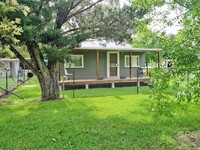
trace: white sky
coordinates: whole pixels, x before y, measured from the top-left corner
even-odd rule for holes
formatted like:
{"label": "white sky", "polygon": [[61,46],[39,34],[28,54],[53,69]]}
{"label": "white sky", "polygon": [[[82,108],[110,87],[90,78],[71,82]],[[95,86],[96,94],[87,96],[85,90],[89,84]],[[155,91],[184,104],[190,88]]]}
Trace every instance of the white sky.
{"label": "white sky", "polygon": [[129,4],[130,4],[130,0],[119,0],[120,4],[120,5]]}
{"label": "white sky", "polygon": [[[154,31],[160,31],[165,32],[169,35],[170,34],[177,34],[178,30],[182,29],[182,26],[178,23],[179,19],[174,19],[186,10],[181,10],[181,9],[177,11],[172,11],[169,7],[168,5],[165,5],[161,7],[156,9],[157,10],[153,13],[155,13],[158,15],[153,15],[153,17],[152,19],[154,20],[150,28]],[[120,4],[120,5],[127,4],[132,4],[130,3],[134,0],[119,0]],[[163,20],[163,18],[169,21],[172,20],[173,20],[172,23],[173,23],[172,25],[168,25],[164,24],[162,20]]]}
{"label": "white sky", "polygon": [[[151,26],[151,27],[153,31],[163,31],[167,33],[168,34],[177,34],[178,30],[182,29],[182,27],[180,23],[179,22],[181,18],[181,13],[182,15],[185,10],[181,10],[181,9],[176,11],[172,11],[169,7],[170,6],[165,5],[161,7],[156,9],[153,13],[155,13],[155,15],[153,14],[152,20],[153,18],[153,22]],[[163,19],[164,19],[168,22],[172,21],[171,22],[171,24],[167,25],[167,23],[163,23]],[[180,16],[178,19],[177,16]]]}

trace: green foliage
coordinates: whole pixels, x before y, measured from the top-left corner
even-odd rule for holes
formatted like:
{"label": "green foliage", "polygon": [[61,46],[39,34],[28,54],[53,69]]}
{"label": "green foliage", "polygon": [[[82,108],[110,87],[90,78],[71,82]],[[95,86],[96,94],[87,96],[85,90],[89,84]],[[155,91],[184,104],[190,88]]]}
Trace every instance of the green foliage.
{"label": "green foliage", "polygon": [[30,13],[27,17],[23,18],[23,22],[22,23],[26,26],[40,26],[38,25],[42,24],[43,20],[39,17],[38,16],[37,17],[35,13]]}
{"label": "green foliage", "polygon": [[72,48],[70,47],[74,47],[78,44],[77,43],[76,37],[70,36],[71,35],[67,36],[63,36],[62,32],[58,29],[47,29],[47,31],[42,32],[40,36],[41,40],[40,42],[44,44],[53,45],[51,46],[55,45],[58,48],[67,47]]}
{"label": "green foliage", "polygon": [[169,94],[165,92],[169,87],[171,75],[171,72],[169,72],[166,70],[162,68],[156,68],[152,69],[152,75],[153,75],[150,82],[152,89],[151,87],[150,94],[150,99],[153,100],[152,103],[153,105],[152,110],[157,112],[158,115],[168,115],[172,116],[171,108],[170,105],[171,99]]}
{"label": "green foliage", "polygon": [[19,44],[19,40],[14,36],[21,35],[22,30],[23,31],[21,27],[18,26],[19,23],[20,25],[20,20],[21,19],[17,18],[14,20],[12,20],[12,21],[7,18],[3,18],[1,22],[0,31],[2,38],[3,38],[7,41],[11,43],[17,44],[18,42]]}
{"label": "green foliage", "polygon": [[22,37],[23,37],[23,41],[26,42],[34,42],[35,40],[36,38],[37,40],[38,35],[38,31],[36,27],[34,26],[25,26],[24,25],[23,30],[24,31]]}
{"label": "green foliage", "polygon": [[[17,1],[14,0],[10,2],[8,1],[4,2],[6,3],[0,2],[0,23],[1,21],[0,30],[0,39],[2,47],[2,51],[3,50],[5,51],[0,54],[4,57],[11,57],[12,53],[10,52],[8,48],[11,46],[5,43],[13,44],[17,44],[21,41],[17,38],[22,34],[23,30],[21,26],[20,28],[21,20],[21,19],[15,16],[15,12],[16,14],[19,10],[20,11],[26,16],[28,14],[29,10],[29,9],[27,6],[21,5],[18,4]],[[13,14],[14,12],[14,15],[10,15]]]}
{"label": "green foliage", "polygon": [[[41,33],[41,42],[45,44],[51,43],[58,44],[59,39],[62,39],[62,35],[60,30],[57,30],[52,29],[45,31]],[[62,46],[64,45],[63,43]]]}
{"label": "green foliage", "polygon": [[90,38],[92,34],[92,32],[90,31],[85,31],[84,29],[82,30],[81,30],[78,32],[77,33],[74,37],[74,39],[78,42],[76,43],[80,43]]}
{"label": "green foliage", "polygon": [[0,18],[2,22],[3,17],[5,17],[12,12],[13,12],[17,9],[16,8],[12,6],[8,7],[6,7],[6,4],[2,2],[0,2]]}
{"label": "green foliage", "polygon": [[65,47],[67,48],[58,49],[56,46],[52,47],[54,46],[43,45],[42,47],[42,51],[44,54],[44,58],[48,59],[48,61],[53,62],[57,62],[59,60],[61,62],[62,62],[68,57],[69,53],[69,48]]}
{"label": "green foliage", "polygon": [[[121,8],[117,5],[118,1],[114,3],[109,1],[108,3],[112,3],[114,4],[111,8],[110,5],[104,4],[95,5],[95,9],[91,8],[81,13],[75,9],[81,4],[81,9],[94,4],[90,1],[81,2],[76,5],[74,0],[70,1],[65,1],[61,0],[57,1],[41,1],[41,3],[34,1],[35,2],[29,1],[19,0],[19,3],[26,5],[30,7],[31,11],[28,16],[22,18],[22,24],[24,32],[22,36],[23,42],[31,42],[36,41],[42,45],[40,51],[42,51],[45,57],[49,57],[49,61],[51,60],[56,61],[54,60],[61,61],[60,57],[56,57],[52,59],[53,54],[56,56],[60,55],[65,56],[66,48],[72,48],[77,46],[81,42],[86,40],[90,38],[98,38],[113,39],[122,42],[128,39],[128,34],[131,35],[130,32],[126,32],[127,28],[132,28],[134,23],[130,18],[141,18],[145,13],[140,13],[140,9],[131,10],[131,9],[127,7]],[[62,29],[68,30],[72,32],[66,32]],[[52,56],[49,52],[53,52]],[[74,10],[76,13],[72,14]],[[57,50],[58,54],[55,54]],[[123,19],[120,18],[123,16]],[[74,7],[71,6],[74,5]],[[60,53],[63,52],[63,54]]]}
{"label": "green foliage", "polygon": [[165,4],[163,0],[134,0],[132,6],[135,7],[144,8],[148,11],[149,11],[155,7],[156,6],[161,6]]}
{"label": "green foliage", "polygon": [[170,56],[174,62],[174,74],[179,78],[183,78],[182,83],[185,82],[187,83],[185,87],[181,90],[177,92],[178,98],[179,101],[198,102],[200,97],[200,90],[196,90],[200,88],[199,80],[200,80],[199,76],[200,60],[198,57],[200,46],[199,47],[200,39],[199,37],[200,33],[200,17],[199,8],[200,2],[195,0],[191,0],[189,4],[181,3],[189,10],[184,14],[183,21],[183,30],[179,31],[178,35],[176,36],[176,40],[171,46],[171,51],[169,52]]}
{"label": "green foliage", "polygon": [[[142,29],[140,29],[141,23],[140,25],[139,23],[137,31],[138,29],[138,31],[136,35],[132,38],[132,46],[138,48],[163,48],[163,42],[164,42],[161,36],[159,36],[159,34],[155,32],[153,32],[149,29],[146,29],[146,27]],[[154,53],[146,53],[146,61],[149,62],[157,62],[157,55]],[[164,49],[162,52],[163,53]]]}
{"label": "green foliage", "polygon": [[[174,40],[174,36],[168,36],[164,33],[154,32],[147,28],[148,22],[144,22],[142,21],[137,24],[137,33],[132,39],[132,45],[133,47],[148,48],[160,48],[162,49],[161,54],[162,57],[160,58],[162,59],[167,56],[170,57],[169,55],[169,51],[171,51],[171,44]],[[146,53],[146,61],[149,62],[157,62],[158,59],[156,54],[151,52],[152,53]]]}
{"label": "green foliage", "polygon": [[0,47],[0,58],[13,58],[14,56],[14,54],[10,51],[10,47],[7,45],[3,45],[1,46]]}
{"label": "green foliage", "polygon": [[[199,57],[200,51],[200,35],[200,16],[199,11],[200,7],[200,1],[196,0],[192,0],[186,1],[179,0],[171,2],[165,4],[171,5],[173,10],[179,9],[180,6],[185,8],[185,12],[177,17],[178,18],[182,15],[182,20],[179,20],[179,23],[183,25],[183,29],[179,31],[177,35],[171,36],[166,36],[165,34],[157,32],[152,32],[146,29],[151,20],[152,19],[144,20],[139,22],[137,30],[139,31],[133,39],[133,45],[136,47],[142,46],[147,47],[159,47],[163,49],[163,56],[168,57],[173,64],[171,71],[166,68],[155,69],[152,74],[153,74],[152,80],[153,86],[151,90],[151,98],[153,103],[153,109],[161,114],[167,114],[171,115],[172,111],[172,105],[169,104],[174,102],[172,101],[183,102],[181,103],[188,102],[199,102],[200,96],[200,86],[199,82],[200,80],[199,75],[200,61]],[[146,3],[142,4],[141,1],[135,1],[138,5],[142,5],[149,10],[153,9],[154,5],[154,1],[150,1]],[[168,91],[170,87],[173,91],[173,93],[170,97]],[[147,60],[153,57],[147,55]],[[172,24],[175,20],[171,21]]]}
{"label": "green foliage", "polygon": [[46,59],[48,59],[48,61],[57,62],[57,61],[62,62],[69,56],[70,49],[71,47],[75,47],[77,44],[77,39],[76,41],[75,37],[69,36],[63,36],[60,30],[58,28],[57,30],[53,29],[47,29],[47,31],[42,32],[40,36],[40,42],[42,43],[41,45],[41,49]]}

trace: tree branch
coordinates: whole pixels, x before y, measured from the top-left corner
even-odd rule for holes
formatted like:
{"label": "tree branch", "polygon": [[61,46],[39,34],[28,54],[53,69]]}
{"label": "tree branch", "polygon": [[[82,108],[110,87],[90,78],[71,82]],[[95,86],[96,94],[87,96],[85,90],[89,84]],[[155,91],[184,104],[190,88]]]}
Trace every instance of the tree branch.
{"label": "tree branch", "polygon": [[[82,13],[83,12],[88,10],[97,4],[103,1],[104,0],[99,0],[97,1],[84,9],[81,10],[74,13],[67,17],[67,19],[71,18],[77,15]],[[67,21],[66,19],[65,21]]]}
{"label": "tree branch", "polygon": [[71,9],[71,10],[78,6],[83,0],[81,0],[75,4]]}
{"label": "tree branch", "polygon": [[70,14],[70,12],[81,4],[82,1],[83,3],[83,0],[78,1],[72,8],[72,4],[70,7],[71,8],[64,11],[60,12],[57,13],[56,26],[56,28],[60,29],[63,24],[71,18],[76,16],[77,15],[82,13],[83,12],[88,10],[97,4],[105,0],[99,0],[95,2],[89,6],[85,8],[81,9],[78,10],[73,13]]}
{"label": "tree branch", "polygon": [[[68,7],[70,8],[66,10],[65,19],[64,19],[65,21],[67,17],[71,11],[74,7],[74,1],[76,0],[73,0],[70,7]],[[78,4],[82,2],[80,1],[79,1]],[[76,4],[75,5],[76,7]]]}
{"label": "tree branch", "polygon": [[66,31],[65,31],[62,33],[63,35],[74,31],[77,31],[81,28],[72,28],[74,29],[70,29]]}
{"label": "tree branch", "polygon": [[[14,53],[17,58],[20,58],[18,59],[30,68],[30,70],[35,70],[34,66],[23,57],[14,47],[15,46],[10,45],[10,50]],[[7,44],[8,44],[8,43],[7,42]]]}
{"label": "tree branch", "polygon": [[18,51],[15,47],[8,43],[5,39],[1,38],[1,42],[6,45],[9,45],[10,46],[10,50],[14,53],[17,58],[19,58],[19,60],[29,67],[31,70],[34,70],[34,66],[23,57]]}
{"label": "tree branch", "polygon": [[40,4],[37,12],[36,13],[36,14],[38,17],[41,11],[43,6],[44,0],[40,0]]}
{"label": "tree branch", "polygon": [[74,0],[70,3],[72,4],[64,10],[62,11],[58,11],[57,13],[56,24],[56,28],[60,29],[62,25],[67,21],[64,20],[68,20],[68,16],[71,11],[80,4],[83,0],[78,1],[74,6],[74,4],[75,0]]}
{"label": "tree branch", "polygon": [[187,6],[177,0],[174,0],[174,2],[183,7],[187,9],[189,9]]}

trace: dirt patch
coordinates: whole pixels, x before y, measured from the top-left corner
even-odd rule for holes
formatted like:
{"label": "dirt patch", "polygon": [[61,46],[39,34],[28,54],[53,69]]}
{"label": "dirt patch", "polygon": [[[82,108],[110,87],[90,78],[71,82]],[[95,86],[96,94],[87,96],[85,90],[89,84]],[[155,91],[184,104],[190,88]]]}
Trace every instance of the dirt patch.
{"label": "dirt patch", "polygon": [[200,150],[200,131],[196,131],[194,132],[180,132],[177,137],[178,148],[182,150]]}
{"label": "dirt patch", "polygon": [[0,104],[1,106],[4,102],[4,100],[2,99],[0,99]]}

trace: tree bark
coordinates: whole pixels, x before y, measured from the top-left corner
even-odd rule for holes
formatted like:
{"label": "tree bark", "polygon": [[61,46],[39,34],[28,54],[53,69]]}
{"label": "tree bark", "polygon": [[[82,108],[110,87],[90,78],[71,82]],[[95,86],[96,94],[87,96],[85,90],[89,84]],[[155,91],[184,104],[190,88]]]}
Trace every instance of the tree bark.
{"label": "tree bark", "polygon": [[41,92],[42,100],[45,101],[59,99],[60,97],[59,91],[58,80],[57,72],[46,72],[37,76],[40,84],[41,90],[42,94]]}
{"label": "tree bark", "polygon": [[38,79],[41,89],[41,96],[43,101],[53,100],[58,99],[60,98],[60,94],[59,90],[58,79],[57,62],[50,62],[52,61],[48,60],[48,66],[44,63],[44,59],[38,46],[37,43],[33,42],[29,43],[26,43],[29,53],[31,57],[31,64],[33,65],[33,69],[30,69],[34,72]]}

